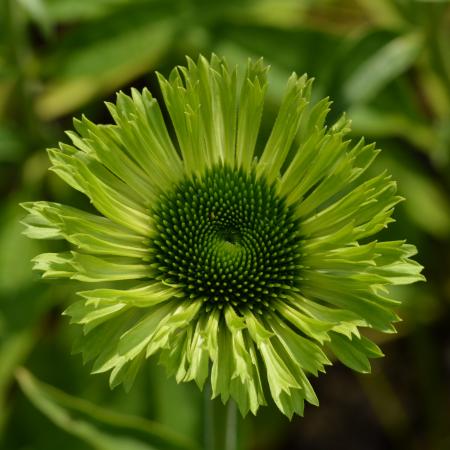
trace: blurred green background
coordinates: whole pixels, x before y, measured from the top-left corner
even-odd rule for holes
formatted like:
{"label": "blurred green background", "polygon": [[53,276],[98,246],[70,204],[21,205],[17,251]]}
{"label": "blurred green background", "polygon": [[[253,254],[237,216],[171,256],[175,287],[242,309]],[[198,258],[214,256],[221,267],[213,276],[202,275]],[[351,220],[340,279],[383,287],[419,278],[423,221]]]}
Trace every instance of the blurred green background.
{"label": "blurred green background", "polygon": [[[7,450],[111,450],[196,449],[202,441],[204,410],[202,395],[194,385],[176,385],[153,363],[147,364],[129,395],[120,388],[110,392],[106,375],[89,376],[89,368],[70,352],[77,332],[60,313],[73,299],[76,283],[43,282],[31,270],[30,258],[49,249],[48,244],[29,240],[20,234],[23,211],[16,205],[21,201],[41,199],[80,205],[83,200],[49,172],[45,148],[64,138],[64,130],[71,128],[71,117],[85,114],[95,122],[110,122],[103,100],[113,100],[116,90],[147,86],[159,97],[154,70],[167,74],[171,67],[184,62],[184,57],[215,52],[236,64],[261,55],[272,67],[263,133],[268,132],[289,73],[308,73],[316,78],[314,95],[318,98],[328,95],[335,101],[331,120],[345,110],[353,120],[353,137],[364,135],[383,149],[374,170],[387,168],[399,183],[399,193],[408,199],[396,208],[395,223],[380,237],[407,240],[417,245],[428,282],[399,289],[396,295],[404,301],[400,314],[403,319],[397,336],[375,336],[388,357],[373,362],[373,374],[360,376],[337,364],[313,382],[322,406],[306,408],[305,417],[288,421],[272,408],[263,408],[258,415],[239,422],[240,449],[333,450],[450,450],[450,201],[450,5],[449,1],[366,0],[0,0],[0,448]],[[216,401],[217,423],[224,411]]]}

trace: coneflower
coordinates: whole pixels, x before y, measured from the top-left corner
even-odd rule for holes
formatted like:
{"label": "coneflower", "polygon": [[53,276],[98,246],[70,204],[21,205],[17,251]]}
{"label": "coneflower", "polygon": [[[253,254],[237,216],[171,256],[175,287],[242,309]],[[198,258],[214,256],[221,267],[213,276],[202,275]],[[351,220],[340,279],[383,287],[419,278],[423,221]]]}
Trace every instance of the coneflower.
{"label": "coneflower", "polygon": [[[110,384],[130,386],[145,358],[155,355],[178,382],[194,380],[201,389],[209,378],[213,397],[234,398],[242,414],[255,413],[269,394],[284,415],[303,414],[304,402],[319,404],[307,376],[323,371],[331,354],[348,366],[362,372],[370,371],[369,358],[383,355],[377,346],[358,331],[361,326],[392,333],[398,302],[388,296],[387,286],[421,281],[421,266],[409,259],[417,250],[403,241],[380,242],[369,238],[390,223],[394,205],[399,202],[395,183],[386,173],[363,178],[377,153],[373,144],[348,140],[349,122],[344,116],[331,126],[324,125],[330,104],[327,99],[311,104],[311,79],[291,75],[275,123],[266,143],[258,138],[267,82],[267,68],[261,60],[249,63],[242,81],[223,59],[213,56],[209,62],[203,57],[174,69],[168,78],[158,77],[175,136],[169,132],[158,104],[147,89],[118,94],[116,104],[107,104],[115,124],[97,125],[84,118],[74,121],[76,132],[67,132],[72,142],[49,150],[53,172],[88,197],[99,214],[93,214],[60,204],[47,202],[26,203],[26,235],[40,239],[65,239],[72,247],[68,252],[40,254],[34,262],[45,278],[69,278],[86,282],[111,282],[109,286],[80,292],[81,299],[65,312],[85,329],[81,347],[85,360],[94,360],[93,372],[111,371]],[[133,280],[128,288],[114,286],[114,281]]]}

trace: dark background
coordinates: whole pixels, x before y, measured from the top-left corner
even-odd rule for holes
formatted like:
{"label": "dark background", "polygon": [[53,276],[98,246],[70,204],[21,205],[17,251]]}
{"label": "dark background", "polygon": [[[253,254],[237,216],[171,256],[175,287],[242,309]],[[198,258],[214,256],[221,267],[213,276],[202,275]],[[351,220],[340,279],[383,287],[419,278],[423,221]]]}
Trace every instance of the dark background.
{"label": "dark background", "polygon": [[[375,336],[387,357],[373,362],[373,374],[361,376],[340,365],[329,368],[328,373],[313,381],[322,406],[306,408],[305,417],[288,421],[274,407],[262,408],[258,416],[239,421],[240,449],[272,450],[446,450],[450,449],[450,339],[449,324],[450,274],[450,4],[446,1],[378,0],[256,0],[250,1],[162,0],[0,0],[0,448],[7,450],[137,450],[195,448],[187,443],[176,444],[178,434],[201,443],[204,412],[202,395],[194,385],[175,385],[153,362],[146,365],[129,395],[120,388],[110,392],[105,375],[91,375],[79,356],[70,355],[76,331],[61,314],[77,290],[76,283],[39,281],[38,274],[32,273],[30,258],[49,249],[48,244],[29,240],[20,235],[23,212],[17,205],[20,201],[43,199],[79,205],[82,200],[49,171],[45,148],[56,144],[71,127],[71,117],[85,114],[95,122],[110,122],[103,100],[114,100],[115,91],[148,85],[158,97],[154,70],[167,74],[174,65],[184,63],[184,56],[215,53],[226,56],[231,63],[244,63],[248,57],[262,57],[273,67],[262,133],[268,133],[288,75],[293,71],[315,76],[315,98],[329,95],[334,101],[332,119],[345,110],[353,120],[353,137],[366,136],[384,150],[376,162],[376,169],[387,168],[399,183],[399,191],[407,200],[396,207],[395,222],[381,237],[385,239],[407,239],[419,248],[418,258],[429,281],[398,289],[395,295],[403,300],[398,335]],[[33,380],[20,366],[59,390],[54,390]],[[223,409],[216,401],[218,429]],[[115,412],[148,419],[117,416]]]}

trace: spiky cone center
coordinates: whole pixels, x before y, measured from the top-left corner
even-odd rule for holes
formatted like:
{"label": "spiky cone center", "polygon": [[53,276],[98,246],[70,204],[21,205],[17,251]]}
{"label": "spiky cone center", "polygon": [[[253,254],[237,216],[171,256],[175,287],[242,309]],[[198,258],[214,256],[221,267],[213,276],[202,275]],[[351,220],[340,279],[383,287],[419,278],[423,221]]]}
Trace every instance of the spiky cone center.
{"label": "spiky cone center", "polygon": [[183,180],[170,191],[162,194],[151,214],[157,234],[152,241],[152,257],[160,279],[167,284],[181,286],[188,298],[203,300],[207,311],[214,307],[221,309],[228,303],[239,309],[246,308],[261,313],[267,308],[271,308],[271,300],[298,288],[300,277],[300,241],[297,222],[293,217],[293,210],[286,205],[285,200],[276,194],[275,187],[253,172],[247,173],[240,169],[234,170],[221,164],[208,170],[202,175]]}

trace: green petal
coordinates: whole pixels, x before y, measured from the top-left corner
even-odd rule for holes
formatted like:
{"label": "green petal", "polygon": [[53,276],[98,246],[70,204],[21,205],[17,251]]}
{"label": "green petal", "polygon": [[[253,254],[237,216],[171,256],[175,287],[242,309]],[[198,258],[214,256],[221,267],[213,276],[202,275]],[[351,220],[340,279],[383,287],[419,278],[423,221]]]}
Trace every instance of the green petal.
{"label": "green petal", "polygon": [[153,354],[158,350],[165,347],[170,341],[173,334],[189,325],[191,321],[195,320],[199,313],[202,305],[202,300],[194,300],[190,302],[183,302],[179,300],[175,300],[176,304],[178,305],[171,315],[164,318],[158,325],[157,329],[148,346],[146,352],[146,356],[148,357]]}
{"label": "green petal", "polygon": [[188,67],[178,67],[171,72],[168,80],[158,74],[161,89],[177,136],[187,173],[202,172],[206,167],[210,167],[214,164],[227,162],[234,167],[235,153],[237,96],[236,71],[229,71],[225,62],[214,56],[209,63],[204,57],[200,57],[197,64],[188,58]]}
{"label": "green petal", "polygon": [[82,137],[81,139],[73,133],[68,134],[74,145],[80,147],[80,140],[82,143],[82,149],[93,157],[97,159],[128,186],[133,189],[134,194],[141,199],[144,203],[155,196],[155,187],[149,183],[149,178],[145,171],[131,159],[127,155],[123,144],[117,137],[118,131],[117,127],[110,125],[96,125],[83,116],[81,120],[74,120],[75,127]]}
{"label": "green petal", "polygon": [[225,320],[231,335],[231,349],[234,371],[233,369],[232,379],[239,377],[242,383],[244,383],[251,378],[252,368],[252,362],[245,345],[243,330],[245,329],[245,321],[240,317],[236,313],[232,307],[228,307],[225,311]]}
{"label": "green petal", "polygon": [[260,125],[263,109],[265,93],[267,89],[267,75],[268,67],[264,65],[261,58],[255,62],[249,61],[241,90],[239,102],[237,131],[236,152],[236,165],[246,170],[249,170],[253,161],[254,153]]}
{"label": "green petal", "polygon": [[351,339],[341,335],[333,333],[332,338],[329,345],[331,349],[336,356],[342,363],[356,371],[364,373],[369,373],[371,370],[370,363],[368,358],[382,357],[383,355],[381,351],[374,343],[363,337],[359,339],[355,337]]}
{"label": "green petal", "polygon": [[35,264],[32,269],[43,271],[43,278],[58,278],[62,277],[74,279],[87,282],[93,282],[123,280],[146,278],[150,278],[152,274],[151,269],[146,265],[129,263],[131,264],[127,264],[116,261],[105,260],[94,256],[75,252],[67,252],[65,253],[48,253],[39,255],[33,260]]}
{"label": "green petal", "polygon": [[285,301],[274,301],[274,307],[279,314],[287,321],[297,328],[300,332],[321,343],[325,341],[329,340],[328,331],[332,329],[333,324],[321,320],[317,320],[304,314],[299,310],[292,307]]}
{"label": "green petal", "polygon": [[278,176],[287,156],[298,131],[302,117],[302,113],[308,102],[308,97],[305,97],[305,91],[309,91],[311,86],[312,80],[308,80],[305,75],[299,78],[294,74],[289,78],[286,90],[280,108],[278,115],[271,133],[257,166],[257,170],[259,174],[263,173],[269,182],[273,182]]}
{"label": "green petal", "polygon": [[[293,203],[300,200],[305,188],[298,190],[299,182],[302,187],[302,180],[308,176],[309,168],[318,156],[324,162],[326,159],[323,154],[324,153],[316,150],[322,148],[321,143],[329,139],[323,124],[326,116],[329,110],[329,103],[328,99],[324,99],[318,103],[303,110],[299,132],[297,138],[298,144],[298,148],[291,161],[281,178],[280,187],[280,195],[287,196],[288,202]],[[325,156],[329,156],[327,151]]]}
{"label": "green petal", "polygon": [[126,361],[133,359],[140,353],[145,353],[146,348],[160,328],[160,322],[170,313],[174,306],[174,303],[164,303],[151,309],[149,313],[137,323],[127,330],[120,338],[118,345],[118,356]]}
{"label": "green petal", "polygon": [[27,228],[24,233],[35,238],[46,239],[50,234],[52,238],[65,239],[80,249],[94,254],[105,255],[114,255],[139,258],[148,258],[148,241],[142,237],[102,216],[98,216],[73,208],[55,203],[45,202],[23,203],[22,205],[29,213],[24,222]]}
{"label": "green petal", "polygon": [[115,289],[109,289],[105,288],[79,292],[82,297],[97,304],[111,304],[120,303],[139,308],[147,308],[167,301],[173,298],[182,296],[182,291],[175,288],[166,286],[161,283],[157,282],[130,289],[123,290]]}
{"label": "green petal", "polygon": [[50,168],[76,189],[86,194],[99,211],[114,222],[145,236],[149,236],[151,229],[147,207],[142,203],[134,192],[124,183],[110,172],[100,163],[87,154],[77,152],[72,147],[62,144],[60,150],[56,149],[49,150],[49,155],[54,167]]}
{"label": "green petal", "polygon": [[274,316],[267,321],[288,354],[290,359],[298,364],[300,368],[317,376],[319,372],[325,372],[324,365],[331,364],[325,354],[318,345],[303,337],[294,331],[288,326]]}
{"label": "green petal", "polygon": [[314,301],[312,301],[302,296],[298,295],[290,300],[290,305],[293,307],[307,314],[311,317],[317,320],[332,324],[331,330],[345,335],[350,338],[352,334],[353,334],[359,337],[358,327],[369,325],[357,314],[348,310],[326,306]]}
{"label": "green petal", "polygon": [[186,352],[188,363],[188,367],[186,371],[186,375],[183,377],[183,381],[189,381],[194,380],[199,388],[202,389],[209,373],[209,355],[206,344],[205,337],[205,327],[207,320],[206,316],[201,316],[196,325],[195,330],[191,333],[192,337],[188,341],[188,347]]}
{"label": "green petal", "polygon": [[118,302],[113,304],[99,306],[85,301],[79,301],[74,303],[65,310],[63,314],[71,317],[71,323],[83,325],[84,332],[87,333],[96,327],[109,320],[113,317],[115,317],[127,310],[127,304]]}
{"label": "green petal", "polygon": [[230,382],[233,372],[231,352],[230,353],[231,343],[231,334],[223,327],[219,327],[217,335],[217,352],[215,357],[212,361],[211,375],[212,399],[220,395],[222,402],[226,402],[230,395]]}
{"label": "green petal", "polygon": [[140,93],[136,89],[132,89],[130,97],[121,92],[117,96],[117,104],[106,103],[108,108],[118,127],[110,128],[110,132],[114,135],[116,141],[131,158],[136,161],[142,171],[147,175],[143,178],[150,182],[153,189],[164,188],[169,186],[183,177],[183,164],[173,144],[166,127],[159,105],[146,88]]}
{"label": "green petal", "polygon": [[70,278],[75,275],[76,271],[72,266],[73,256],[69,251],[64,253],[45,253],[39,255],[32,260],[34,264],[33,266],[33,270],[38,270],[43,272],[42,277],[45,278]]}
{"label": "green petal", "polygon": [[327,234],[334,229],[337,229],[352,220],[355,228],[359,225],[361,230],[355,237],[357,239],[368,236],[378,231],[385,226],[392,212],[392,207],[402,199],[394,195],[396,191],[396,184],[389,179],[385,174],[382,174],[361,184],[340,199],[321,211],[306,219],[301,221],[301,231],[305,236],[312,237],[319,236],[323,234]]}

